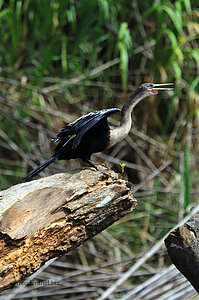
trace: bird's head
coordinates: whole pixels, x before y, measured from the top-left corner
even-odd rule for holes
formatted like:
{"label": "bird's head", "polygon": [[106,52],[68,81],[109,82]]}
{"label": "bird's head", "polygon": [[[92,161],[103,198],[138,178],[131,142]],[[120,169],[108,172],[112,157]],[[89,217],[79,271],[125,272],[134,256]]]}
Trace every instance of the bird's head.
{"label": "bird's head", "polygon": [[159,93],[157,92],[162,90],[171,91],[172,91],[174,87],[174,83],[165,83],[159,84],[149,83],[145,83],[135,90],[133,94],[131,94],[127,101],[124,105],[122,109],[122,115],[125,115],[125,113],[129,108],[131,112],[137,104],[142,100],[147,97],[151,95],[155,95]]}
{"label": "bird's head", "polygon": [[150,95],[155,95],[159,93],[157,92],[163,90],[172,91],[174,87],[174,83],[155,84],[153,83],[145,83],[141,85],[139,89],[141,89],[142,92],[149,96]]}

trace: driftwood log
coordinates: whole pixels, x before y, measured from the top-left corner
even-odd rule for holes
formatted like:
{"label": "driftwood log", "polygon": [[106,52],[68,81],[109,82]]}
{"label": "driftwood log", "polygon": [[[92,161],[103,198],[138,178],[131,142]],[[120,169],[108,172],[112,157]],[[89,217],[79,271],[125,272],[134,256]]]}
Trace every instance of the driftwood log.
{"label": "driftwood log", "polygon": [[167,248],[169,256],[174,264],[177,268],[190,282],[199,294],[199,215],[195,215],[195,216],[188,220],[184,225],[172,230],[165,240],[165,244]]}
{"label": "driftwood log", "polygon": [[100,232],[117,220],[131,211],[135,208],[136,202],[132,194],[130,184],[119,178],[117,174],[112,171],[108,171],[103,167],[102,172],[98,171],[93,168],[85,168],[43,178],[29,182],[16,185],[6,190],[0,192],[0,290],[11,287],[26,276],[30,275],[38,269],[49,259],[63,254],[73,249]]}

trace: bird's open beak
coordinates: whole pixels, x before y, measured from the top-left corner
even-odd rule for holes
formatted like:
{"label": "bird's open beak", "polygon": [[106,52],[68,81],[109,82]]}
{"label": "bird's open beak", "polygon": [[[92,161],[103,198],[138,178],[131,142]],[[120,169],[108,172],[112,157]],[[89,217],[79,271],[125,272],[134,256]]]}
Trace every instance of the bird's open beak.
{"label": "bird's open beak", "polygon": [[153,84],[152,90],[173,90],[174,88],[174,83],[166,83],[162,84]]}
{"label": "bird's open beak", "polygon": [[165,83],[163,84],[153,84],[153,85],[150,90],[150,92],[153,96],[154,95],[158,94],[158,91],[163,90],[172,91],[174,88],[174,83]]}

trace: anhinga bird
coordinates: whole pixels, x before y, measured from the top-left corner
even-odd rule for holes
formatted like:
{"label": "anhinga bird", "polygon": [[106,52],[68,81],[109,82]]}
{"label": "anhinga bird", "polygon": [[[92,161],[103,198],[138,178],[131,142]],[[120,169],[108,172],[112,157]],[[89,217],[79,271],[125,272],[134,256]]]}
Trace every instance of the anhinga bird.
{"label": "anhinga bird", "polygon": [[159,90],[173,90],[173,83],[157,84],[149,83],[145,83],[135,90],[135,92],[128,98],[121,111],[121,124],[117,127],[111,127],[108,125],[107,118],[114,113],[121,110],[117,108],[106,109],[89,113],[79,118],[65,127],[61,129],[57,136],[53,139],[55,143],[57,143],[53,156],[23,177],[20,181],[20,183],[28,180],[32,178],[42,171],[54,161],[57,159],[60,160],[68,160],[77,158],[81,158],[83,161],[88,162],[92,165],[90,158],[93,153],[100,152],[111,147],[125,138],[128,134],[131,128],[132,121],[131,116],[132,111],[134,108],[140,101],[148,96],[157,94]]}

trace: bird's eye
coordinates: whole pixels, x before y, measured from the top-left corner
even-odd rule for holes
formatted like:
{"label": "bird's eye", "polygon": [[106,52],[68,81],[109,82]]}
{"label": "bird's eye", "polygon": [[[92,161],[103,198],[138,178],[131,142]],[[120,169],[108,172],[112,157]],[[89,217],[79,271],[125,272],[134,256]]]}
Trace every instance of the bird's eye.
{"label": "bird's eye", "polygon": [[153,87],[153,83],[145,83],[140,86],[146,89],[152,89]]}

